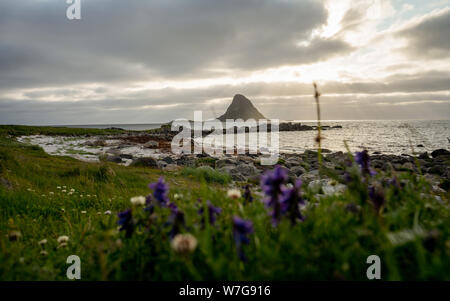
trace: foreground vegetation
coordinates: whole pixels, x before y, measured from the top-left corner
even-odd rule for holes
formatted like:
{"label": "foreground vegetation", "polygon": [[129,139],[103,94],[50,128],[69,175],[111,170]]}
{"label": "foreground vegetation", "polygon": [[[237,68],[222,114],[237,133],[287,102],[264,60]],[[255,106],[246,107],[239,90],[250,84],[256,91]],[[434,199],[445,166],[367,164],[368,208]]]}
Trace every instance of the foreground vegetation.
{"label": "foreground vegetation", "polygon": [[[450,280],[450,250],[448,194],[435,197],[429,184],[420,176],[407,173],[383,175],[375,174],[354,162],[348,169],[348,190],[341,195],[325,196],[303,187],[289,186],[281,173],[264,180],[263,192],[256,185],[251,192],[252,202],[242,186],[233,191],[229,178],[224,175],[190,169],[169,173],[143,167],[125,167],[110,163],[86,163],[67,157],[48,156],[41,148],[16,142],[14,136],[36,133],[66,135],[113,133],[109,131],[2,126],[0,130],[0,280],[66,280],[67,256],[75,254],[81,258],[82,280],[214,280],[255,280],[366,279],[367,257],[374,254],[381,258],[381,275],[384,280],[433,279]],[[276,213],[264,201],[275,190],[293,192],[290,205],[305,204],[300,213],[294,206]],[[170,190],[166,193],[166,186],[161,179],[158,186],[147,184],[157,182],[162,175]],[[185,244],[178,244],[181,233],[189,233],[193,236],[183,236]],[[129,198],[150,195],[145,201]],[[390,183],[381,179],[388,176]],[[116,215],[121,212],[120,221]]]}

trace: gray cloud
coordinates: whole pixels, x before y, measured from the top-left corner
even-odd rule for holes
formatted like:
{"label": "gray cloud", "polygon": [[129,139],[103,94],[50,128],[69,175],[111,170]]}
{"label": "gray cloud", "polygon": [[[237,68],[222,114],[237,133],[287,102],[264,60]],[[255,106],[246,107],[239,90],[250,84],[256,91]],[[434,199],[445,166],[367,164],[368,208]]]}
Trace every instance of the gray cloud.
{"label": "gray cloud", "polygon": [[296,46],[298,42],[309,38],[312,30],[325,22],[328,13],[318,1],[231,0],[223,1],[200,0],[144,1],[135,0],[125,1],[109,1],[103,0],[82,2],[82,21],[68,21],[65,16],[66,4],[62,1],[49,1],[45,2],[7,0],[0,2],[0,67],[7,72],[0,73],[0,87],[6,88],[88,82],[124,82],[144,79],[206,77],[219,75],[222,69],[246,71],[286,64],[298,64],[324,60],[352,49],[340,40],[314,38],[309,47]]}
{"label": "gray cloud", "polygon": [[450,30],[450,8],[441,13],[428,18],[416,25],[398,32],[396,37],[406,38],[408,41],[408,47],[401,49],[405,52],[414,57],[433,59],[448,58],[450,55]]}

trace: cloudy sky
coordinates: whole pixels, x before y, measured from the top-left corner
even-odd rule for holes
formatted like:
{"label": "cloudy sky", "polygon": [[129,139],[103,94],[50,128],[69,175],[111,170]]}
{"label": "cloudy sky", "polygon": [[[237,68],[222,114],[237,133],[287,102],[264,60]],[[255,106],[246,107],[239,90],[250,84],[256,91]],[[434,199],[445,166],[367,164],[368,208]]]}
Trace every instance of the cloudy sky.
{"label": "cloudy sky", "polygon": [[234,94],[245,94],[267,118],[309,120],[315,118],[311,83],[316,80],[322,93],[323,119],[448,119],[450,113],[450,0],[363,0],[151,0],[81,0],[81,20],[67,20],[65,11],[69,5],[63,0],[0,0],[0,124],[84,124],[165,122],[177,118],[193,118],[193,110],[202,110],[205,117],[220,116],[230,103]]}

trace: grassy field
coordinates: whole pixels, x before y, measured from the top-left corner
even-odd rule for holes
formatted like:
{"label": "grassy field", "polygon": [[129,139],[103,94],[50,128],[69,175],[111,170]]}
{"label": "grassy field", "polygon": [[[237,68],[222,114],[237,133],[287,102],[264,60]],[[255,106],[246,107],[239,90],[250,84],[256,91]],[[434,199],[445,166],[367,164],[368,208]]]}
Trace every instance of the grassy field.
{"label": "grassy field", "polygon": [[[245,202],[243,197],[231,198],[227,194],[231,182],[224,175],[211,173],[206,175],[191,169],[168,173],[156,169],[120,166],[112,163],[86,163],[67,157],[48,156],[41,148],[16,142],[14,136],[32,134],[75,135],[115,133],[119,131],[88,130],[39,127],[0,126],[0,280],[66,280],[67,256],[74,254],[81,258],[81,280],[272,280],[341,280],[366,280],[367,256],[374,254],[381,258],[381,275],[384,280],[432,279],[450,280],[450,248],[448,195],[440,195],[440,202],[430,193],[431,187],[419,176],[406,173],[396,175],[396,179],[405,185],[383,183],[383,207],[377,212],[369,199],[367,184],[355,165],[349,169],[352,179],[347,192],[338,196],[320,197],[303,187],[303,198],[307,203],[301,214],[306,218],[293,224],[285,215],[275,227],[258,193],[253,192],[254,202]],[[147,185],[158,180],[162,175],[170,188],[168,198],[184,215],[184,223],[172,219],[174,210],[156,204],[150,212],[130,203],[130,198],[141,195],[145,196],[154,192]],[[247,260],[242,260],[236,249],[236,230],[233,226],[233,216],[238,216],[253,223],[253,232],[246,234],[250,243],[239,245]],[[170,231],[175,229],[182,233],[191,233],[198,243],[192,252],[179,253],[172,247]],[[132,207],[132,232],[127,238],[125,231],[118,231],[117,213]],[[209,209],[199,214],[201,208],[206,208],[207,200],[222,210],[214,224],[209,222]],[[67,245],[57,242],[59,236],[68,236]],[[379,173],[369,181],[379,181],[383,175]],[[46,244],[38,244],[45,239]]]}

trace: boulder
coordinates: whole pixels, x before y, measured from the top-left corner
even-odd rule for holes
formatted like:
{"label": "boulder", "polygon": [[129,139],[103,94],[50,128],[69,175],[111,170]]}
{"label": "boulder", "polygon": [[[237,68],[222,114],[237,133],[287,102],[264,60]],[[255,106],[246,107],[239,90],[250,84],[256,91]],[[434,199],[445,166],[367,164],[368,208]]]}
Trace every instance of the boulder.
{"label": "boulder", "polygon": [[221,159],[216,161],[215,164],[216,168],[219,169],[225,166],[234,166],[238,163],[235,160],[226,158],[225,159]]}
{"label": "boulder", "polygon": [[444,149],[438,149],[431,152],[431,156],[434,158],[445,155],[450,155],[450,152],[448,150]]}
{"label": "boulder", "polygon": [[119,156],[123,159],[133,159],[133,156],[130,154],[120,154]]}
{"label": "boulder", "polygon": [[143,158],[138,158],[134,160],[133,161],[131,164],[133,166],[152,167],[158,167],[157,162],[154,158],[150,157],[141,157]]}
{"label": "boulder", "polygon": [[106,161],[111,162],[118,163],[122,163],[122,158],[120,156],[110,155],[106,157]]}
{"label": "boulder", "polygon": [[295,166],[291,168],[290,167],[290,171],[293,173],[297,176],[299,176],[305,173],[306,173],[306,169],[301,166]]}
{"label": "boulder", "polygon": [[157,141],[150,141],[146,142],[143,146],[145,148],[153,149],[158,148],[159,145]]}

